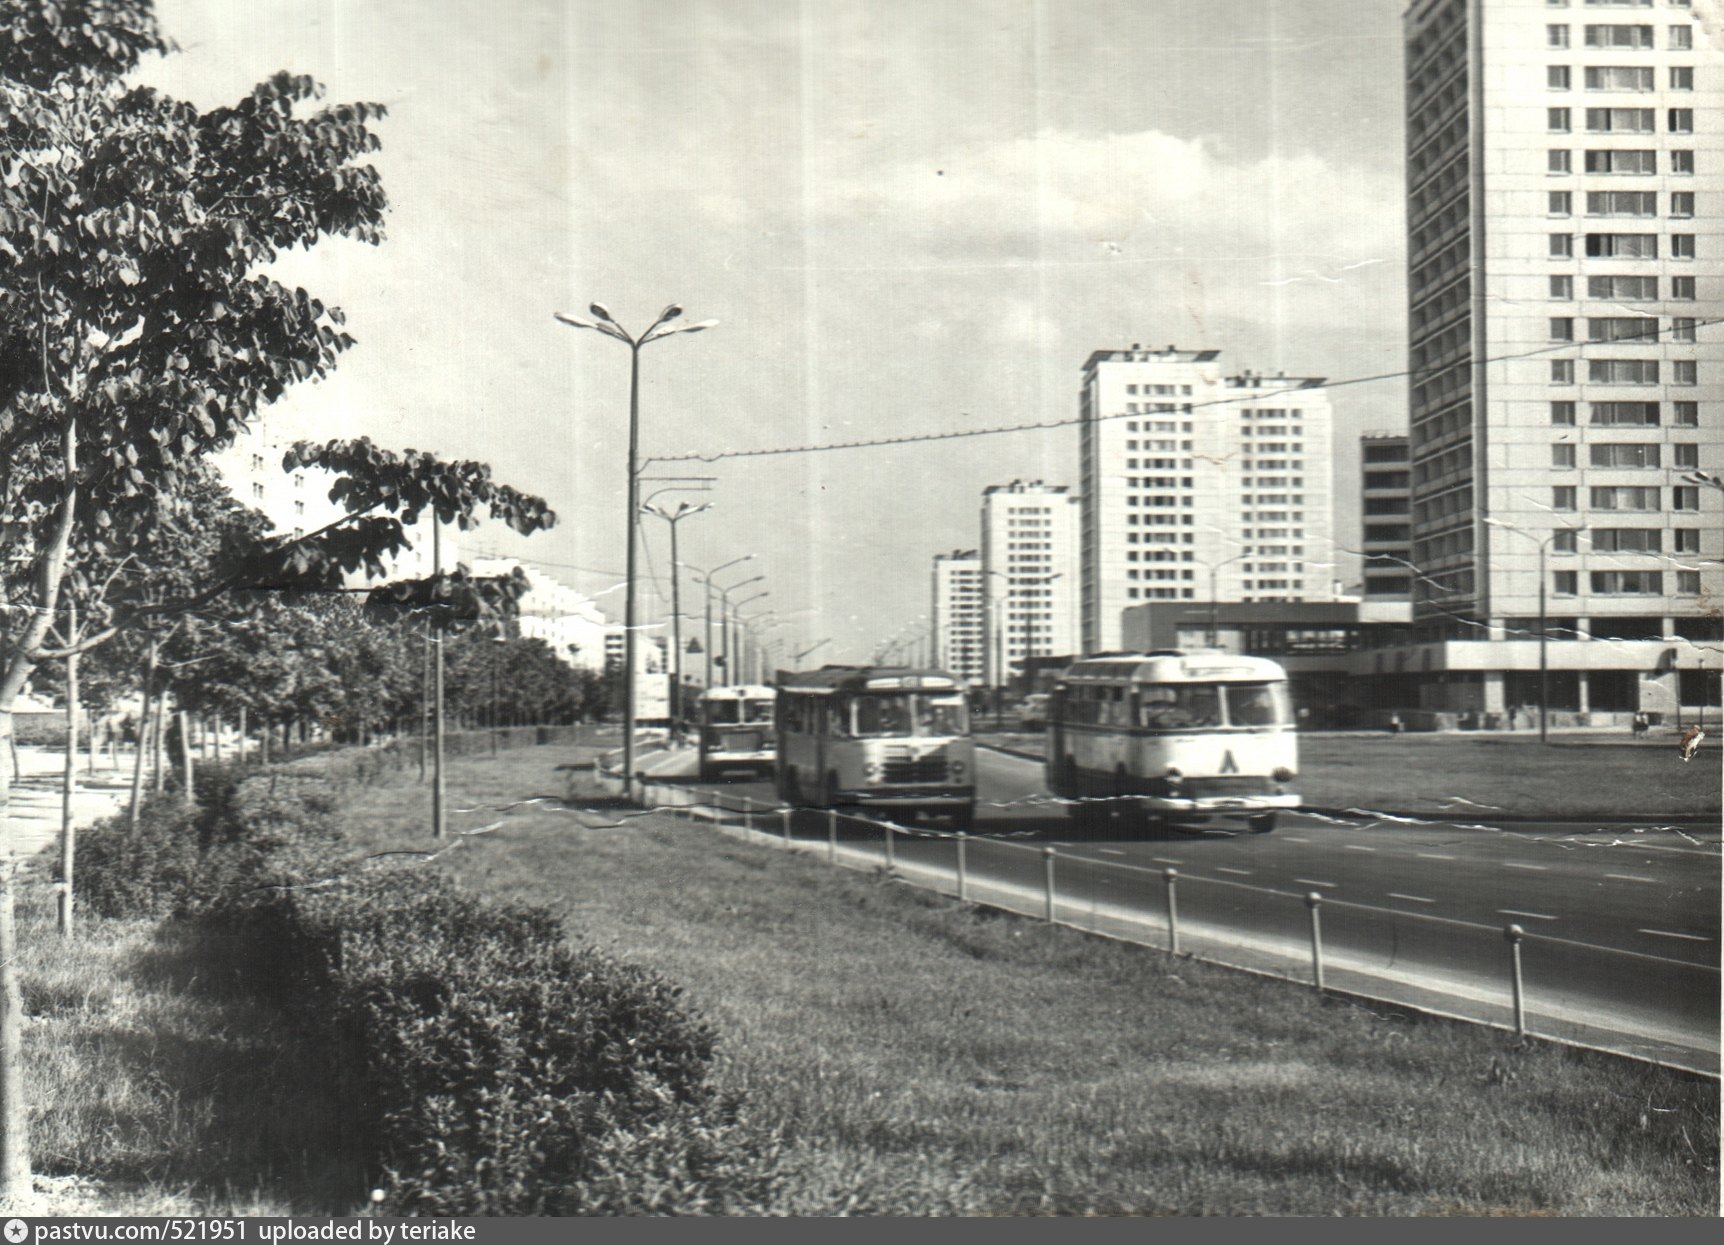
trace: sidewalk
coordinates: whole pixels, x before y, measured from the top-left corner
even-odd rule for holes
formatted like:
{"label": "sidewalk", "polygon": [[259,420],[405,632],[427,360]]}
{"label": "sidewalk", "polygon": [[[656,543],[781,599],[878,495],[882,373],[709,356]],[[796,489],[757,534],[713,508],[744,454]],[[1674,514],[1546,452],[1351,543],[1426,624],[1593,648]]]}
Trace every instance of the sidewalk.
{"label": "sidewalk", "polygon": [[[13,852],[22,860],[58,843],[61,828],[64,752],[22,745],[18,750],[22,780],[12,785],[8,820]],[[74,826],[81,829],[125,807],[129,797],[132,759],[131,751],[122,750],[115,765],[105,753],[98,755],[94,774],[89,773],[87,756],[80,754],[72,805]],[[11,779],[11,758],[0,756],[6,778]]]}

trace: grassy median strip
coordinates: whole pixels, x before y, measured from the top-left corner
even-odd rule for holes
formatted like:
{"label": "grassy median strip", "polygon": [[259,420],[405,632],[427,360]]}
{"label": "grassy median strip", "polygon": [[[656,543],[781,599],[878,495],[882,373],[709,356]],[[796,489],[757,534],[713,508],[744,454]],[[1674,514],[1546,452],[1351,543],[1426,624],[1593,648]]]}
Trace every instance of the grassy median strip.
{"label": "grassy median strip", "polygon": [[[431,863],[477,891],[552,907],[578,936],[676,980],[720,1032],[721,1081],[746,1095],[753,1121],[783,1134],[786,1172],[776,1210],[810,1214],[1712,1214],[1717,1211],[1718,1084],[1629,1062],[1534,1044],[1523,1047],[1494,1031],[1315,999],[1309,991],[977,909],[659,814],[634,816],[582,794],[571,805],[515,802],[564,790],[561,753],[542,749],[455,762],[450,783],[455,831],[483,829]],[[345,818],[355,845],[374,851],[427,846],[428,791],[400,781],[358,793]]]}
{"label": "grassy median strip", "polygon": [[[1716,749],[1707,749],[1684,764],[1672,739],[1667,746],[1629,743],[1576,735],[1540,745],[1533,732],[1513,734],[1467,735],[1353,733],[1301,735],[1298,791],[1307,805],[1324,808],[1355,808],[1435,816],[1488,819],[1493,813],[1558,820],[1629,816],[1690,818],[1718,813],[1724,776]],[[1044,757],[1047,738],[1042,734],[1010,733],[983,737],[1026,755]]]}

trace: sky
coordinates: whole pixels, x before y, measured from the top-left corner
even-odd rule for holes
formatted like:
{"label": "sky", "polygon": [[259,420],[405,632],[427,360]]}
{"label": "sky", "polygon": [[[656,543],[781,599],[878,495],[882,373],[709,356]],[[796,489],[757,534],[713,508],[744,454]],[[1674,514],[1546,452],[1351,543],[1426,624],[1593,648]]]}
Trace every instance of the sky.
{"label": "sky", "polygon": [[[384,445],[489,461],[499,480],[547,499],[561,521],[531,539],[488,528],[461,537],[462,555],[509,554],[589,593],[620,619],[625,545],[629,352],[621,343],[553,320],[597,300],[637,333],[671,302],[718,327],[649,344],[641,353],[642,491],[662,506],[711,504],[678,526],[684,567],[709,568],[752,554],[718,581],[751,578],[791,653],[829,639],[812,660],[856,660],[926,624],[932,555],[978,545],[982,488],[1020,478],[1078,485],[1076,427],[865,449],[725,458],[716,455],[1076,418],[1080,367],[1093,350],[1142,345],[1220,349],[1225,367],[1352,380],[1405,368],[1404,221],[1398,0],[746,0],[158,0],[163,27],[182,50],[143,68],[140,79],[206,107],[231,101],[278,68],[315,76],[336,100],[385,103],[377,159],[392,204],[380,248],[337,240],[280,259],[273,275],[345,310],[356,343],[329,381],[298,387],[268,413],[272,432],[313,437],[367,435]],[[1357,547],[1357,434],[1405,427],[1406,383],[1398,378],[1336,388],[1336,530],[1309,539]],[[645,518],[643,618],[662,618],[669,596],[668,526]],[[684,612],[697,614],[701,596],[684,572]]]}

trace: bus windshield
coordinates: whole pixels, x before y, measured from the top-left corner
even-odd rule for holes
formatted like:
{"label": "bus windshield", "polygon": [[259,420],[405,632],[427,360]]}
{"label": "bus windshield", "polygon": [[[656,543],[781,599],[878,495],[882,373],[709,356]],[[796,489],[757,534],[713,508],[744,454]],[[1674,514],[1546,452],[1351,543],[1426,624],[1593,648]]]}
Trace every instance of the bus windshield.
{"label": "bus windshield", "polygon": [[772,722],[774,706],[773,699],[744,699],[708,700],[706,712],[708,723],[714,725],[762,724]]}
{"label": "bus windshield", "polygon": [[856,696],[852,702],[852,732],[857,737],[955,736],[968,734],[967,708],[961,695],[914,693],[869,693]]}
{"label": "bus windshield", "polygon": [[1254,683],[1250,684],[1169,684],[1143,686],[1139,695],[1139,725],[1154,730],[1200,730],[1261,727],[1287,724],[1291,719],[1285,684],[1277,683]]}

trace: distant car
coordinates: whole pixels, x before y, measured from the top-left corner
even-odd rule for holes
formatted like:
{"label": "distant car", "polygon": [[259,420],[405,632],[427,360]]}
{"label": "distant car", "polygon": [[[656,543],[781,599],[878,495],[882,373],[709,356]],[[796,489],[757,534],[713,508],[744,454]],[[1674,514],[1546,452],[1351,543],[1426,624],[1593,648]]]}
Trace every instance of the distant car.
{"label": "distant car", "polygon": [[1049,696],[1041,692],[1028,696],[1018,707],[1017,713],[1020,728],[1027,731],[1042,730],[1046,724]]}

